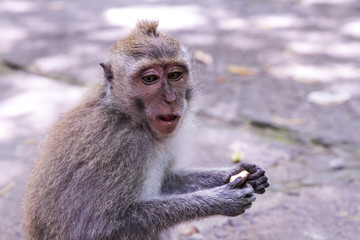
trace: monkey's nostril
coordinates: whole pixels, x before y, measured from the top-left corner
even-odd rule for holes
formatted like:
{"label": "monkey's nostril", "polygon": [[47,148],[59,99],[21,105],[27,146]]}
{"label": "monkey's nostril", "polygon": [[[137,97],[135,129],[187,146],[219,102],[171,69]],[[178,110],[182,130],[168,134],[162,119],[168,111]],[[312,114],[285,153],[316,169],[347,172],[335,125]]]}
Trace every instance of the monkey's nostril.
{"label": "monkey's nostril", "polygon": [[175,102],[176,98],[174,97],[170,97],[172,98],[165,98],[164,100],[167,104],[171,104]]}

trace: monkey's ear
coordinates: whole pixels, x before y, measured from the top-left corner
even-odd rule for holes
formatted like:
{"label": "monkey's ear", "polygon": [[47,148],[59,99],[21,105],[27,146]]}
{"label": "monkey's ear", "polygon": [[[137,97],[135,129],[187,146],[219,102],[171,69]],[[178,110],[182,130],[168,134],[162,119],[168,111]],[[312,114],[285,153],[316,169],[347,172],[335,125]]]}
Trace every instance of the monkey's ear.
{"label": "monkey's ear", "polygon": [[113,79],[113,73],[112,71],[110,62],[101,62],[100,65],[102,67],[104,71],[104,75],[106,82],[106,84],[111,86]]}

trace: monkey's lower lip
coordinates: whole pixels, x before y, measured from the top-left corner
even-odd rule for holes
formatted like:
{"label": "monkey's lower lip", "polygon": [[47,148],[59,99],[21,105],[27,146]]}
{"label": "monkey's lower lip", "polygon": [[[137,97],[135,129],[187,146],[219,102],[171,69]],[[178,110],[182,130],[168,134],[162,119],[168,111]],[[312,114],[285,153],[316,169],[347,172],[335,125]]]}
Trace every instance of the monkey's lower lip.
{"label": "monkey's lower lip", "polygon": [[179,116],[181,115],[168,114],[166,115],[159,115],[154,119],[153,124],[154,127],[159,133],[164,134],[169,134],[173,132],[176,128],[178,124],[181,117]]}

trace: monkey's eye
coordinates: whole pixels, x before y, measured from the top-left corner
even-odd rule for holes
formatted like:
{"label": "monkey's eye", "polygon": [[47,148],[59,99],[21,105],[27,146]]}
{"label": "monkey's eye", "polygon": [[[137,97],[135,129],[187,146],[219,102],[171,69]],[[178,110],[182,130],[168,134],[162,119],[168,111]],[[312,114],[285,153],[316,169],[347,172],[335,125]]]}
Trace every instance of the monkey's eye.
{"label": "monkey's eye", "polygon": [[180,72],[171,72],[168,74],[168,78],[172,80],[179,80],[182,75],[182,73]]}
{"label": "monkey's eye", "polygon": [[157,75],[149,75],[142,77],[143,82],[146,84],[152,84],[156,82],[159,78]]}

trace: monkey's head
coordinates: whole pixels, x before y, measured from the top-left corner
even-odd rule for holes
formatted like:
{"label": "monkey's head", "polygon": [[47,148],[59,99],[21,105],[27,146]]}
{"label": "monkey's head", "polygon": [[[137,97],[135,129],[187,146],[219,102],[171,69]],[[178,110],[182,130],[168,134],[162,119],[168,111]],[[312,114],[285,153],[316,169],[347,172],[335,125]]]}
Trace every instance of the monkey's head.
{"label": "monkey's head", "polygon": [[175,131],[187,111],[188,103],[191,98],[194,86],[189,57],[184,47],[175,39],[168,35],[158,32],[158,23],[153,21],[142,21],[137,24],[137,28],[126,38],[115,43],[110,52],[108,61],[100,64],[104,70],[105,79],[106,101],[112,106],[131,117],[134,121],[143,124],[150,128],[152,132],[160,136],[165,136]]}

